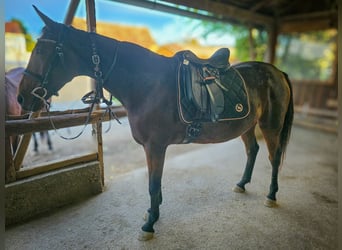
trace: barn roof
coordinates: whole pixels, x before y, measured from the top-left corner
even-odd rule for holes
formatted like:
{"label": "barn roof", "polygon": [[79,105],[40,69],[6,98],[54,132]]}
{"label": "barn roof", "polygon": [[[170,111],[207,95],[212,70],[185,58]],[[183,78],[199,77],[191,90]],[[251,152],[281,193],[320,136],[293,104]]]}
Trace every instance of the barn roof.
{"label": "barn roof", "polygon": [[319,30],[331,28],[337,28],[337,0],[323,0],[319,1],[305,0],[296,1],[282,0],[189,0],[167,0],[161,1],[139,0],[109,0],[123,3],[155,9],[172,13],[205,19],[220,20],[237,24],[248,25],[267,28],[271,27],[275,24],[277,24],[280,32],[297,32]]}

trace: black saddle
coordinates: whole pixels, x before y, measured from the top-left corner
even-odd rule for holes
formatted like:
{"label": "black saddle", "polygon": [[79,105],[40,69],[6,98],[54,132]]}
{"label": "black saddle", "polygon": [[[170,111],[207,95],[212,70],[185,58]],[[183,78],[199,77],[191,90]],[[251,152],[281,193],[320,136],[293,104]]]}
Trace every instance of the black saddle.
{"label": "black saddle", "polygon": [[220,70],[224,70],[228,68],[229,66],[229,60],[230,52],[228,48],[219,48],[210,58],[206,59],[203,59],[199,58],[192,52],[188,50],[179,52],[175,55],[182,55],[185,60],[187,60],[192,63],[199,65],[212,66],[210,67],[216,68]]}
{"label": "black saddle", "polygon": [[178,85],[179,111],[182,121],[186,123],[216,122],[231,119],[240,119],[247,116],[249,112],[249,106],[247,93],[245,87],[244,81],[238,72],[229,65],[229,49],[225,48],[221,48],[214,53],[209,59],[200,59],[195,54],[190,51],[180,51],[175,55],[179,58]]}

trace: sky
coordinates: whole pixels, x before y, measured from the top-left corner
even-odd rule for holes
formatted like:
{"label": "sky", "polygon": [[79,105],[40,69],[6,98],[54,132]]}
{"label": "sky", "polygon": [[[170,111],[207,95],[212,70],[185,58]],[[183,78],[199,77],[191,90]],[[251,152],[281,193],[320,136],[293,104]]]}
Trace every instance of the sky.
{"label": "sky", "polygon": [[[189,18],[148,9],[110,1],[106,0],[95,0],[96,15],[96,19],[100,21],[113,22],[122,24],[144,26],[149,28],[153,37],[159,45],[188,39],[190,35],[196,38],[204,45],[222,45],[231,46],[234,42],[232,38],[228,36],[222,37],[213,36],[206,40],[200,37],[201,30],[199,29],[195,32],[192,24],[200,21],[196,20],[189,21]],[[28,31],[35,39],[38,37],[43,26],[42,22],[32,7],[33,4],[41,11],[55,21],[59,22],[63,22],[70,2],[70,0],[5,0],[5,21],[9,21],[13,18],[21,20]],[[85,1],[81,0],[76,12],[75,16],[85,18],[86,12]]]}

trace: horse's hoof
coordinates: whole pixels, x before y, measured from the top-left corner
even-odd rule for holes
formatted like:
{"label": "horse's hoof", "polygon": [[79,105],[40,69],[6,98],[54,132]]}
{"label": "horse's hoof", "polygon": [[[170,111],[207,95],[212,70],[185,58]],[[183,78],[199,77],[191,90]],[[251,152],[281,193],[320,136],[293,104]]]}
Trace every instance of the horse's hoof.
{"label": "horse's hoof", "polygon": [[246,190],[242,188],[237,185],[232,189],[232,190],[237,193],[244,193],[245,191]]}
{"label": "horse's hoof", "polygon": [[138,240],[143,241],[147,241],[152,239],[154,235],[154,233],[153,232],[149,232],[141,231],[139,235]]}
{"label": "horse's hoof", "polygon": [[267,207],[274,208],[272,207],[277,207],[277,205],[276,200],[272,200],[268,198],[267,197],[264,203],[265,206]]}

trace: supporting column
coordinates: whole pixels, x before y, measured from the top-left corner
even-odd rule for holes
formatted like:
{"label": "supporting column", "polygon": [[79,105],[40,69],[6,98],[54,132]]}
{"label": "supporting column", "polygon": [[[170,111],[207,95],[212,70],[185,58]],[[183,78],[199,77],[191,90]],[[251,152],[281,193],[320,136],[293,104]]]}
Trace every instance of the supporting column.
{"label": "supporting column", "polygon": [[75,15],[76,10],[79,4],[80,0],[71,0],[69,7],[67,11],[67,13],[64,20],[64,24],[69,25],[71,25],[74,17]]}
{"label": "supporting column", "polygon": [[267,51],[265,60],[270,63],[273,64],[275,63],[276,49],[278,33],[278,26],[276,21],[274,21],[273,24],[268,27],[268,49]]}
{"label": "supporting column", "polygon": [[[104,188],[104,172],[103,151],[102,130],[102,122],[101,120],[94,124],[93,123],[93,128],[96,132],[98,152],[98,156],[100,171],[102,181],[102,185]],[[86,18],[87,24],[87,30],[90,32],[96,32],[96,18],[95,1],[93,0],[86,0],[86,4],[87,20]],[[96,88],[96,84],[93,78],[91,81],[91,87],[94,91]],[[95,105],[95,109],[100,109],[99,105]]]}

